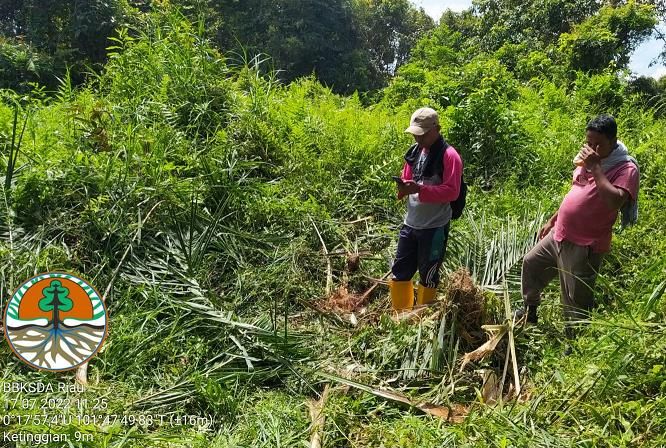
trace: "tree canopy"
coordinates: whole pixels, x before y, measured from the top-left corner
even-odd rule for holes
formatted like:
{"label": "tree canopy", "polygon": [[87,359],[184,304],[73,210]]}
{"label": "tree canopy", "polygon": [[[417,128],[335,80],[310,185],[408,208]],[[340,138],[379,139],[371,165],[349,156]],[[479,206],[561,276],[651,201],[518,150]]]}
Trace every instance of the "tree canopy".
{"label": "tree canopy", "polygon": [[[313,74],[322,82],[338,92],[371,91],[384,87],[395,70],[406,61],[412,47],[435,23],[422,9],[417,9],[407,0],[256,0],[219,2],[210,0],[182,0],[170,2],[174,6],[180,7],[191,20],[201,25],[201,34],[210,39],[227,57],[241,63],[258,55],[263,59],[270,56],[272,66],[284,82]],[[60,1],[41,3],[29,0],[19,2],[2,0],[0,4],[0,32],[14,47],[3,50],[4,61],[11,76],[52,85],[56,74],[62,75],[66,65],[77,67],[73,75],[86,70],[85,65],[106,61],[106,50],[117,27],[143,20],[142,16],[164,5],[159,2],[101,0],[68,2]],[[6,82],[5,86],[17,86]]]}

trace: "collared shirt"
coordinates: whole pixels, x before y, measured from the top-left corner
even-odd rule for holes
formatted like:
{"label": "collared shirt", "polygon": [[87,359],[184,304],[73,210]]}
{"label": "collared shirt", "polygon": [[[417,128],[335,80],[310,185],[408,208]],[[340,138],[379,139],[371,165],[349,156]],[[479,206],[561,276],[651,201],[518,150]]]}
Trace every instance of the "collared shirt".
{"label": "collared shirt", "polygon": [[[572,188],[564,198],[560,206],[554,228],[554,239],[559,242],[566,240],[581,246],[590,246],[593,252],[598,253],[609,252],[612,235],[612,227],[617,218],[618,210],[610,208],[599,195],[596,183],[592,174],[583,167],[578,167],[574,170]],[[621,162],[604,173],[611,184],[628,192],[632,199],[636,200],[638,188],[638,171],[632,162]]]}

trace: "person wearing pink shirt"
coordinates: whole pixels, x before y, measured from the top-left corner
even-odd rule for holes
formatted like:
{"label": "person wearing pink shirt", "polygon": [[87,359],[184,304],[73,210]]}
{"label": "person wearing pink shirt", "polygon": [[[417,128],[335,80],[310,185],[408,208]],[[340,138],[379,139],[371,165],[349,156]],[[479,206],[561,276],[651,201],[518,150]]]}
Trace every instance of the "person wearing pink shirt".
{"label": "person wearing pink shirt", "polygon": [[638,164],[629,154],[624,144],[617,140],[617,124],[611,115],[600,115],[589,122],[586,127],[586,142],[574,160],[575,167],[571,189],[564,198],[558,210],[540,230],[538,242],[523,259],[521,279],[524,307],[514,312],[517,318],[533,324],[537,323],[537,308],[540,304],[542,291],[555,277],[559,276],[562,308],[566,323],[566,334],[569,339],[575,336],[574,328],[579,322],[589,320],[589,312],[594,304],[594,284],[603,257],[610,249],[612,229],[620,210],[622,211],[622,225],[633,224],[637,218],[637,200],[639,184]]}
{"label": "person wearing pink shirt", "polygon": [[398,199],[407,198],[407,211],[399,235],[396,258],[393,264],[390,285],[392,304],[395,310],[410,309],[414,304],[414,294],[412,278],[418,269],[420,277],[416,303],[422,305],[432,302],[436,295],[436,288],[439,282],[439,270],[445,253],[452,214],[451,202],[456,201],[460,195],[462,179],[462,161],[457,151],[444,140],[440,133],[440,127],[437,112],[430,108],[421,108],[412,115],[409,127],[404,131],[412,134],[416,142],[406,153],[401,179],[397,179]]}

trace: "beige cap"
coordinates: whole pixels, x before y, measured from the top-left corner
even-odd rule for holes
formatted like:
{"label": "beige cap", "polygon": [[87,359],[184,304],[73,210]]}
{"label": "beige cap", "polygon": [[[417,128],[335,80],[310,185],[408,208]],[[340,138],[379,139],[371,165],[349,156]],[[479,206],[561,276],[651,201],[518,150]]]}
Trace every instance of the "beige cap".
{"label": "beige cap", "polygon": [[404,131],[416,135],[422,135],[424,134],[439,124],[438,113],[433,109],[425,107],[417,110],[412,114],[409,127]]}

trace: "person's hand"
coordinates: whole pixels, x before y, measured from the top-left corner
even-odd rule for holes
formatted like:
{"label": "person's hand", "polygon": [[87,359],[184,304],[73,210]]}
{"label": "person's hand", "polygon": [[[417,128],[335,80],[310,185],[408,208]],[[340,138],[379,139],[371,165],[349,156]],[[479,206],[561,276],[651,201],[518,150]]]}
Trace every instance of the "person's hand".
{"label": "person's hand", "polygon": [[597,165],[600,165],[601,158],[596,150],[591,147],[586,143],[581,149],[578,156],[583,162],[586,169],[590,170]]}
{"label": "person's hand", "polygon": [[545,225],[541,228],[538,235],[538,239],[540,240],[547,236],[554,226],[555,223],[551,220],[548,220]]}
{"label": "person's hand", "polygon": [[403,184],[398,184],[398,197],[400,198],[407,195],[418,193],[420,190],[420,186],[412,180],[405,180]]}

